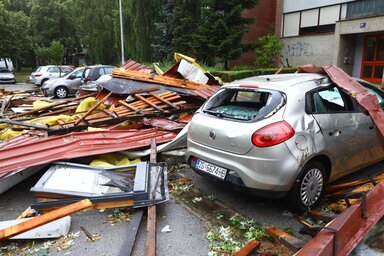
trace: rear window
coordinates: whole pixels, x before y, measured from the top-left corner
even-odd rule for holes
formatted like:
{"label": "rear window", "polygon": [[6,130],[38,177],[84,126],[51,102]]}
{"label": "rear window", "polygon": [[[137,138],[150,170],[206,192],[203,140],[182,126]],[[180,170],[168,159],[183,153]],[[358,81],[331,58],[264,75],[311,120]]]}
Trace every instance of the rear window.
{"label": "rear window", "polygon": [[270,90],[258,89],[226,88],[221,90],[210,99],[203,108],[203,112],[212,115],[219,117],[242,121],[256,121],[264,118],[269,114],[278,110],[281,105],[282,107],[284,100],[284,96],[279,92]]}

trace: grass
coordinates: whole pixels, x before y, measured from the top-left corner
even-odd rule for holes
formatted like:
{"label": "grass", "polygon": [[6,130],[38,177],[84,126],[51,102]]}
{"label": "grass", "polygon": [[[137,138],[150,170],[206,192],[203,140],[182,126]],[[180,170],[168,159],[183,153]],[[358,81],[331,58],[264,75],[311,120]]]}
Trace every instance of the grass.
{"label": "grass", "polygon": [[20,72],[16,72],[14,73],[15,75],[16,81],[19,83],[24,83],[28,82],[30,74],[33,72],[32,68],[22,68]]}

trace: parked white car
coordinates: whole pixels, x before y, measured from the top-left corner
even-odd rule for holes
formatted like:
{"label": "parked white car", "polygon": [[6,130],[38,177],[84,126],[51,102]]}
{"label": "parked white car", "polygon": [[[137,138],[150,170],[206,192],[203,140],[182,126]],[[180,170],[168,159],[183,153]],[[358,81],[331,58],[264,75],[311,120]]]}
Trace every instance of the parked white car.
{"label": "parked white car", "polygon": [[12,83],[12,84],[16,83],[16,81],[14,73],[5,68],[0,67],[0,83]]}
{"label": "parked white car", "polygon": [[41,66],[35,71],[31,74],[30,79],[31,83],[33,83],[39,86],[42,86],[44,82],[51,78],[57,78],[65,75],[73,70],[73,68],[68,66],[60,66],[48,65],[46,66]]}

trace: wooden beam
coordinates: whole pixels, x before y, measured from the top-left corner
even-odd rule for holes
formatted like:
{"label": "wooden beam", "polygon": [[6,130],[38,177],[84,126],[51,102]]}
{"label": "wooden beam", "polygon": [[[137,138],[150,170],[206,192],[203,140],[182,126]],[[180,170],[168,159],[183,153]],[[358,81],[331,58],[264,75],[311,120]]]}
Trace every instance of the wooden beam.
{"label": "wooden beam", "polygon": [[142,96],[138,94],[135,94],[134,97],[139,100],[147,104],[148,105],[149,105],[158,110],[163,112],[163,109],[158,106],[150,101],[146,99]]}
{"label": "wooden beam", "polygon": [[138,230],[140,226],[141,221],[144,211],[143,209],[137,209],[133,214],[132,218],[130,222],[127,230],[127,234],[122,246],[118,255],[121,256],[130,256],[132,253],[133,248],[136,238]]}
{"label": "wooden beam", "polygon": [[84,199],[78,202],[61,208],[45,214],[41,215],[37,217],[4,229],[0,230],[0,240],[8,239],[12,237],[30,230],[48,223],[69,215],[92,207],[92,202],[88,199]]}
{"label": "wooden beam", "polygon": [[72,102],[85,98],[97,95],[97,93],[92,93],[94,94],[91,94],[83,96],[68,100],[55,103],[51,104],[52,105],[42,107],[37,109],[22,113],[11,116],[10,118],[15,118],[19,117],[33,114],[37,113],[41,111],[50,109],[56,106],[64,105],[68,103]]}
{"label": "wooden beam", "polygon": [[270,227],[266,229],[266,231],[267,233],[276,240],[289,248],[295,252],[301,249],[305,244],[305,242],[275,227]]}
{"label": "wooden beam", "polygon": [[177,106],[167,100],[166,100],[155,94],[150,92],[148,92],[148,94],[157,99],[176,109],[179,109],[180,107],[181,106]]}
{"label": "wooden beam", "polygon": [[77,120],[75,121],[74,125],[76,126],[84,119],[100,106],[100,105],[108,99],[112,93],[111,91],[109,94],[105,96],[105,97],[92,107],[83,115]]}
{"label": "wooden beam", "polygon": [[260,242],[256,240],[250,240],[238,253],[237,252],[235,256],[246,256],[253,252],[254,250],[260,246]]}

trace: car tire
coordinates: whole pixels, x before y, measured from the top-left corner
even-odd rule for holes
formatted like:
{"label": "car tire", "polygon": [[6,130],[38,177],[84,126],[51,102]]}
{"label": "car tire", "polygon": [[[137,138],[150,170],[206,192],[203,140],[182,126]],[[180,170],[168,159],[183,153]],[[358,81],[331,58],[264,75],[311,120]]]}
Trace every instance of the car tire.
{"label": "car tire", "polygon": [[60,87],[55,88],[54,92],[54,96],[57,98],[66,98],[68,96],[69,92],[67,88],[63,86],[58,86]]}
{"label": "car tire", "polygon": [[294,212],[304,212],[308,210],[316,208],[319,204],[321,199],[324,192],[327,181],[326,170],[323,164],[317,161],[311,161],[304,166],[300,172],[298,176],[294,185],[289,194],[289,200],[290,206]]}

